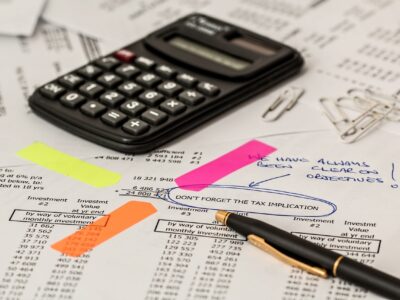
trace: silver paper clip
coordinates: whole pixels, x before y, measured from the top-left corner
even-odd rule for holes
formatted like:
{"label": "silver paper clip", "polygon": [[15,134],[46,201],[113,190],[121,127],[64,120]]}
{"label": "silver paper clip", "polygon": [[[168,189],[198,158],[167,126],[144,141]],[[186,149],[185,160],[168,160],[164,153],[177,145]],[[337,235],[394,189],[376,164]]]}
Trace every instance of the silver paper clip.
{"label": "silver paper clip", "polygon": [[347,129],[351,122],[350,118],[346,115],[342,109],[338,106],[336,102],[338,100],[334,99],[326,98],[320,98],[320,103],[324,109],[325,114],[330,121],[334,126],[338,132],[341,132]]}
{"label": "silver paper clip", "polygon": [[393,107],[387,106],[386,110],[382,110],[379,103],[368,102],[369,106],[355,118],[351,118],[344,112],[343,108],[344,108],[356,111],[354,100],[354,98],[347,97],[343,97],[334,100],[325,98],[320,99],[320,102],[324,109],[326,115],[338,132],[342,141],[346,143],[351,143],[356,141],[381,122],[392,111]]}
{"label": "silver paper clip", "polygon": [[398,122],[400,121],[400,99],[395,95],[392,96],[376,92],[370,89],[366,89],[365,91],[365,95],[368,100],[374,101],[380,104],[383,111],[383,113],[385,113],[387,109],[392,108],[390,112],[386,117],[389,121],[393,121]]}
{"label": "silver paper clip", "polygon": [[271,102],[267,107],[266,111],[262,115],[263,119],[268,122],[276,120],[284,114],[284,112],[288,111],[293,108],[298,101],[300,97],[304,94],[304,89],[296,87],[289,87],[288,89],[284,90],[284,92],[278,96],[275,101]]}
{"label": "silver paper clip", "polygon": [[[348,127],[340,133],[340,136],[343,141],[347,143],[351,143],[356,141],[362,136],[379,124],[382,120],[386,118],[388,114],[392,111],[393,107],[387,106],[383,107],[377,103],[371,103],[368,107],[355,118],[350,120],[350,123]],[[339,103],[347,100],[354,103],[354,99],[344,97],[337,100],[339,106],[350,108],[353,108]]]}

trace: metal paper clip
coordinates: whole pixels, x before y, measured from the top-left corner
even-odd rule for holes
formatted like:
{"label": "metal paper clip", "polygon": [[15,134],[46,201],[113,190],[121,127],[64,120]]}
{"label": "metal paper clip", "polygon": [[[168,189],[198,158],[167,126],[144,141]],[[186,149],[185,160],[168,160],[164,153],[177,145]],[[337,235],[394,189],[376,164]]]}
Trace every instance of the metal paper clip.
{"label": "metal paper clip", "polygon": [[[344,130],[340,132],[340,137],[343,141],[347,143],[351,143],[356,141],[362,136],[379,124],[391,111],[393,107],[386,107],[386,111],[383,111],[379,103],[371,103],[369,107],[367,107],[365,111],[355,118],[350,120],[349,126]],[[339,106],[341,106],[341,101],[349,100],[351,98],[339,98],[337,101]]]}
{"label": "metal paper clip", "polygon": [[284,112],[288,111],[293,108],[298,101],[300,97],[304,94],[305,90],[301,88],[295,87],[289,87],[288,89],[284,90],[284,92],[278,96],[276,100],[270,103],[267,107],[266,111],[262,114],[262,118],[266,121],[273,121],[278,119]]}
{"label": "metal paper clip", "polygon": [[381,103],[385,106],[392,107],[392,111],[388,114],[386,118],[391,121],[399,122],[400,120],[400,98],[396,95],[391,96],[380,93],[378,93],[369,89],[366,89],[366,93],[368,98],[374,101],[376,101]]}
{"label": "metal paper clip", "polygon": [[325,114],[330,121],[334,126],[338,132],[341,132],[347,129],[351,122],[351,121],[343,111],[337,104],[335,99],[325,98],[321,98],[320,101],[321,104],[324,109]]}
{"label": "metal paper clip", "polygon": [[[372,103],[379,104],[375,109],[378,112],[386,115],[386,119],[390,121],[396,121],[396,122],[400,121],[400,99],[395,95],[391,96],[373,91],[370,89],[363,90],[355,89],[350,89],[347,94],[354,99],[354,103],[361,109],[363,110],[367,109]],[[391,112],[387,113],[388,109]]]}
{"label": "metal paper clip", "polygon": [[[342,97],[334,100],[325,98],[320,99],[320,102],[324,109],[326,115],[338,132],[342,141],[346,143],[350,143],[354,142],[364,135],[370,130],[380,123],[387,115],[391,110],[389,109],[384,113],[377,112],[378,105],[377,103],[369,105],[369,107],[355,118],[351,118],[344,112],[343,108],[351,109],[354,110],[353,99],[348,97]],[[347,104],[343,103],[347,101]]]}

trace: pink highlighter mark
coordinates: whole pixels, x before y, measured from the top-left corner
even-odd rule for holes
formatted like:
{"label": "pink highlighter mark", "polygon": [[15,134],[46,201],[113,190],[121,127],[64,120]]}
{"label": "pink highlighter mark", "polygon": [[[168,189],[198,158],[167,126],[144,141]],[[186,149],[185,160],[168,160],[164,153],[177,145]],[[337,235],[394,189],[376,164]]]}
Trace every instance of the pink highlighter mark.
{"label": "pink highlighter mark", "polygon": [[264,143],[254,140],[252,140],[214,160],[187,173],[175,179],[178,186],[182,189],[194,191],[200,191],[222,178],[249,164],[253,163],[261,158],[270,154],[277,150],[277,149]]}

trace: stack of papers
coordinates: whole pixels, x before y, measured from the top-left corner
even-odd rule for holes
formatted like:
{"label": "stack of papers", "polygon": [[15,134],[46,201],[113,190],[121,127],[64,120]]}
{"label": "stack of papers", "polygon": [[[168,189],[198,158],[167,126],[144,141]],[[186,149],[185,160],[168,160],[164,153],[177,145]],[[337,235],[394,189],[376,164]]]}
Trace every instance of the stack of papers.
{"label": "stack of papers", "polygon": [[[376,295],[338,279],[321,279],[283,264],[246,242],[246,238],[213,221],[216,209],[230,210],[259,219],[395,276],[400,277],[399,236],[400,129],[399,122],[384,122],[354,144],[341,143],[333,126],[322,112],[319,99],[341,97],[350,89],[371,89],[391,96],[400,92],[400,24],[398,20],[399,2],[394,0],[355,1],[233,0],[228,2],[207,0],[123,0],[84,1],[72,0],[33,1],[0,0],[0,200],[0,236],[4,239],[0,259],[0,299],[231,299],[260,298],[260,292],[267,299],[381,299]],[[32,113],[27,103],[28,96],[40,85],[89,61],[132,42],[180,17],[193,12],[201,12],[273,38],[298,49],[306,60],[305,68],[299,75],[221,115],[160,149],[144,155],[125,155],[96,145],[54,126]],[[253,140],[272,146],[278,150],[264,157],[249,153],[254,162],[198,190],[185,189],[177,185],[175,179]],[[273,122],[266,122],[262,117],[263,112],[286,88],[294,86],[305,90],[297,105]]]}

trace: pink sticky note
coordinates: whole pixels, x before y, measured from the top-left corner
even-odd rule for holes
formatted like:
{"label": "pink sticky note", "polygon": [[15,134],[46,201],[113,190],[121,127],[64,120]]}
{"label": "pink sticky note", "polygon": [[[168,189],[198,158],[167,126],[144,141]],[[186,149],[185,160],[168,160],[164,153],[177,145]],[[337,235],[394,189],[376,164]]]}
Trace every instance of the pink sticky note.
{"label": "pink sticky note", "polygon": [[193,191],[200,191],[210,185],[222,178],[249,164],[253,163],[261,158],[270,154],[277,150],[276,148],[256,140],[252,140],[214,160],[191,171],[175,179],[175,181],[180,188]]}

